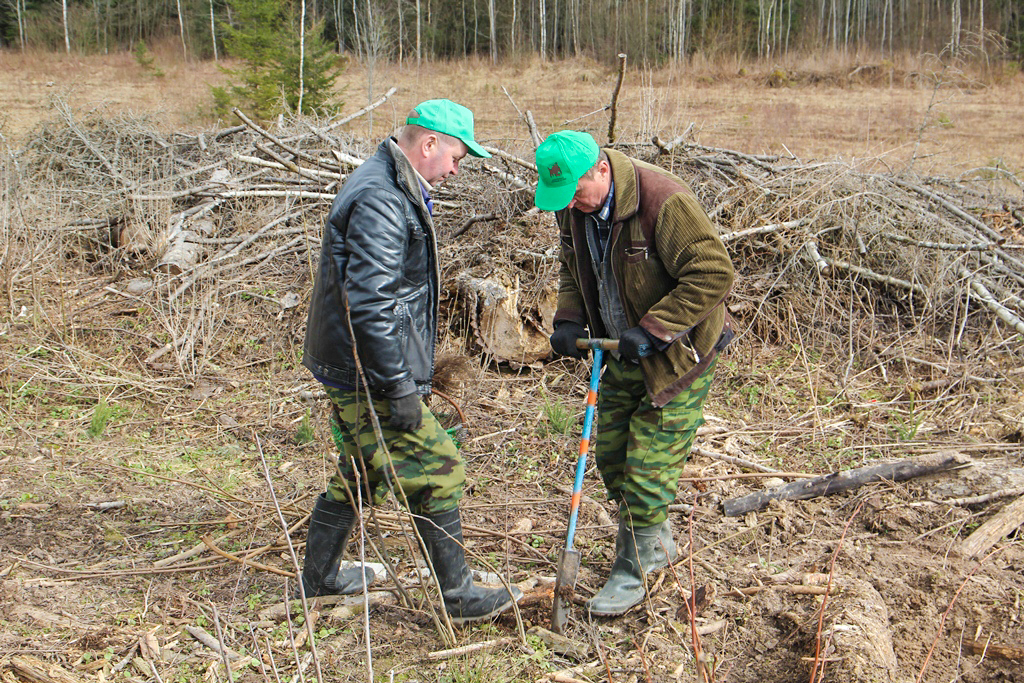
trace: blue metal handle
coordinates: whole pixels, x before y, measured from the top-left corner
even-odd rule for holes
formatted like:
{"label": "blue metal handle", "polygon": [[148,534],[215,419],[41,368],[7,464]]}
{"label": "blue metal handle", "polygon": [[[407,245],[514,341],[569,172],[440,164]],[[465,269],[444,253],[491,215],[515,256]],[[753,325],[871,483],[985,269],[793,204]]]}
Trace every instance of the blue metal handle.
{"label": "blue metal handle", "polygon": [[570,516],[566,546],[568,550],[573,550],[573,543],[578,517],[579,507],[589,445],[593,432],[594,422],[603,356],[603,350],[599,339],[592,345],[593,353],[593,361],[585,416],[579,456],[577,461],[572,498]]}

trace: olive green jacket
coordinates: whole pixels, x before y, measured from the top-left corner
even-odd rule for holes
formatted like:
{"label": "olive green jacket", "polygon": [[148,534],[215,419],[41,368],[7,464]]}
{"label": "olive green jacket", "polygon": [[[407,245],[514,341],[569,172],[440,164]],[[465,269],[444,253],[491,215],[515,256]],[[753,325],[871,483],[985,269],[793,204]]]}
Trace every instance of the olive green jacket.
{"label": "olive green jacket", "polygon": [[[682,180],[660,168],[629,157],[613,149],[606,149],[612,172],[615,198],[610,244],[613,272],[629,325],[639,325],[660,342],[663,349],[640,361],[648,394],[655,406],[662,406],[682,391],[707,367],[731,336],[724,300],[733,283],[733,267],[717,231],[689,187]],[[554,321],[569,320],[588,327],[594,338],[607,335],[600,317],[598,286],[585,233],[585,214],[575,209],[566,209],[555,213],[560,232],[561,260],[558,300]]]}

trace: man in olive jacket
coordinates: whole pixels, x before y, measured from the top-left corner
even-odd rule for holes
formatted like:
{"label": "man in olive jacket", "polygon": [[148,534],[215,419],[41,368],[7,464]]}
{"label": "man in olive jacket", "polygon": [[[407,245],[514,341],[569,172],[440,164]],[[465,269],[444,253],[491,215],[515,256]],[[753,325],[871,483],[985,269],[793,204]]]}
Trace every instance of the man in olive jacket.
{"label": "man in olive jacket", "polygon": [[[315,504],[309,524],[302,585],[307,597],[358,592],[375,577],[369,568],[340,569],[340,559],[356,518],[355,497],[361,484],[363,499],[381,503],[391,489],[410,509],[441,588],[445,608],[456,624],[485,619],[508,608],[521,592],[475,585],[465,560],[459,505],[465,480],[465,466],[457,447],[421,399],[431,391],[440,289],[436,238],[432,220],[431,190],[457,171],[465,155],[490,156],[474,139],[471,110],[448,100],[429,100],[415,107],[398,137],[383,140],[375,155],[351,173],[334,200],[323,233],[321,253],[308,316],[303,363],[324,386],[332,404],[331,430],[339,452],[338,470]],[[387,451],[377,443],[366,394],[380,420]]]}
{"label": "man in olive jacket", "polygon": [[539,209],[556,211],[561,245],[559,290],[551,346],[556,353],[581,358],[586,353],[575,348],[576,339],[591,336],[619,339],[619,352],[609,354],[599,398],[595,456],[610,499],[619,502],[620,516],[615,558],[607,584],[587,603],[591,615],[617,616],[640,602],[645,594],[645,574],[669,564],[678,554],[668,519],[668,505],[674,501],[678,478],[703,417],[701,410],[713,377],[717,356],[733,335],[723,303],[733,281],[733,267],[714,226],[687,185],[673,174],[610,149],[600,150],[591,135],[571,130],[550,135],[535,152],[540,180],[534,201]]}

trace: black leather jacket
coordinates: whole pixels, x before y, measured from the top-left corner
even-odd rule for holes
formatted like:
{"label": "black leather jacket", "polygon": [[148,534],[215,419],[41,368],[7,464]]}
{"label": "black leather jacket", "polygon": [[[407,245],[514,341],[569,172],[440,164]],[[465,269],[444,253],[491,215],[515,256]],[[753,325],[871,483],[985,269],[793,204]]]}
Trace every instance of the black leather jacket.
{"label": "black leather jacket", "polygon": [[374,155],[351,174],[334,200],[324,230],[321,253],[307,321],[303,364],[316,375],[334,383],[357,386],[357,372],[353,356],[353,341],[346,318],[346,299],[359,358],[373,394],[392,399],[416,392],[427,395],[432,381],[439,298],[439,275],[435,234],[415,170],[393,139],[386,139]]}

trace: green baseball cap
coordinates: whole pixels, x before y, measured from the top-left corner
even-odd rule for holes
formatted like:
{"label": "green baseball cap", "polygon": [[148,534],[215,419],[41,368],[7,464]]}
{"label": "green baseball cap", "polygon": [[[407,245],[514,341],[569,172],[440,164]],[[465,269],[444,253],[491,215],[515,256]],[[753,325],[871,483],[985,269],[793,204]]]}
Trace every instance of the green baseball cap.
{"label": "green baseball cap", "polygon": [[474,140],[474,124],[473,113],[468,108],[446,99],[435,99],[423,102],[416,106],[406,121],[407,124],[417,125],[421,127],[457,138],[467,146],[469,153],[477,157],[488,158],[492,156]]}
{"label": "green baseball cap", "polygon": [[558,132],[548,136],[536,150],[535,159],[538,168],[539,182],[535,196],[535,205],[542,210],[558,211],[567,207],[575,194],[578,180],[597,163],[599,156],[599,148],[593,137],[587,133],[569,130]]}

